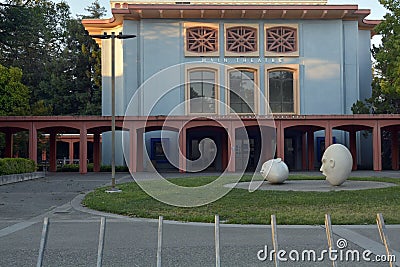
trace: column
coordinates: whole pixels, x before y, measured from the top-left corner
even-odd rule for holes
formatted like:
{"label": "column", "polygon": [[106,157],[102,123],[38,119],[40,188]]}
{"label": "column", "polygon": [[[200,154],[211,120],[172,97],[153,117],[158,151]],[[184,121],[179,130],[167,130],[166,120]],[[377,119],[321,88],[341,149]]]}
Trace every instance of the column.
{"label": "column", "polygon": [[100,145],[101,147],[100,138],[100,133],[94,133],[93,153],[93,171],[96,172],[100,172],[100,165],[101,167],[100,160],[100,150],[101,152]]}
{"label": "column", "polygon": [[50,164],[49,171],[52,172],[56,172],[57,170],[57,166],[56,149],[56,133],[52,132],[51,134],[50,132],[50,137],[49,141],[50,143],[50,159],[49,166]]}
{"label": "column", "polygon": [[376,124],[373,129],[373,170],[376,171],[381,171],[382,169],[382,159],[381,154],[382,150],[381,145],[381,129],[378,121],[377,120]]}
{"label": "column", "polygon": [[329,122],[328,120],[327,125],[325,129],[325,149],[329,147],[332,143],[332,128],[330,124],[330,120]]}
{"label": "column", "polygon": [[228,131],[229,134],[228,139],[228,145],[227,149],[228,157],[228,167],[227,165],[228,172],[235,172],[236,170],[236,131],[235,124],[233,124],[231,123],[229,128]]}
{"label": "column", "polygon": [[307,155],[308,150],[307,143],[307,132],[303,132],[305,133],[302,133],[302,169],[303,171],[308,169],[307,161],[308,153]]}
{"label": "column", "polygon": [[284,129],[282,123],[282,121],[278,121],[276,124],[277,130],[277,158],[281,158],[284,162]]}
{"label": "column", "polygon": [[186,141],[187,143],[186,136],[186,127],[183,126],[179,134],[179,148],[181,152],[179,158],[179,172],[181,173],[185,173],[186,171],[187,156],[186,153]]}
{"label": "column", "polygon": [[357,170],[357,150],[356,135],[356,131],[351,131],[349,132],[350,146],[350,151],[352,155],[353,160],[353,164],[352,169],[353,171]]}
{"label": "column", "polygon": [[314,133],[313,131],[309,131],[308,133],[307,131],[307,136],[308,154],[308,170],[314,170]]}
{"label": "column", "polygon": [[129,168],[131,173],[136,173],[137,171],[137,158],[138,156],[137,151],[137,147],[138,137],[136,129],[135,130],[134,125],[133,125],[129,127]]}
{"label": "column", "polygon": [[79,155],[80,153],[79,160],[79,170],[81,174],[86,174],[87,172],[87,130],[86,125],[83,125],[80,130],[80,148]]}
{"label": "column", "polygon": [[392,169],[395,170],[399,170],[399,154],[398,131],[399,130],[395,129],[391,131],[392,139],[391,145],[392,157]]}
{"label": "column", "polygon": [[37,162],[37,131],[35,123],[32,122],[29,131],[29,158],[33,160],[36,164]]}
{"label": "column", "polygon": [[13,149],[13,136],[12,132],[7,131],[6,133],[5,131],[5,157],[7,158],[11,158],[13,157],[12,153]]}
{"label": "column", "polygon": [[74,160],[74,142],[73,140],[69,140],[69,164],[73,164]]}
{"label": "column", "polygon": [[137,172],[143,172],[143,157],[144,141],[143,141],[145,130],[146,129],[142,128],[137,130],[137,135],[136,150],[137,158],[136,156],[137,162]]}

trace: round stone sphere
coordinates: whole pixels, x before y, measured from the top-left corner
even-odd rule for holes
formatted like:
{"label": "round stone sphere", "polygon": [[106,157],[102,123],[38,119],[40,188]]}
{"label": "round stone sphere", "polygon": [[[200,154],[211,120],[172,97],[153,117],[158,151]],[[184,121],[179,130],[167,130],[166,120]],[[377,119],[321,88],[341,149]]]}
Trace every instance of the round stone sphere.
{"label": "round stone sphere", "polygon": [[281,158],[276,158],[278,159],[273,159],[269,160],[263,164],[260,172],[266,181],[267,180],[269,183],[274,184],[281,184],[285,182],[288,178],[289,174],[289,170],[287,166]]}

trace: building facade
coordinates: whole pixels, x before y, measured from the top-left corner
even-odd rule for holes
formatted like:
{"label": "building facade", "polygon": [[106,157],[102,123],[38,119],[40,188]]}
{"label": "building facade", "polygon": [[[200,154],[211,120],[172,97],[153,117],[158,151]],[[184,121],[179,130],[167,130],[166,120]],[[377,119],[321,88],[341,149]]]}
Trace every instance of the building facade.
{"label": "building facade", "polygon": [[[111,1],[113,19],[84,20],[83,24],[90,34],[119,33],[136,35],[135,39],[115,40],[115,58],[116,112],[118,116],[136,116],[142,121],[147,117],[151,117],[152,125],[128,124],[137,127],[136,155],[129,155],[135,158],[138,172],[154,165],[158,169],[177,169],[196,168],[197,160],[202,157],[209,164],[201,170],[253,170],[259,168],[259,163],[276,156],[282,157],[292,170],[317,168],[325,146],[335,142],[347,145],[358,143],[352,151],[356,166],[373,167],[372,139],[364,136],[359,132],[365,128],[356,127],[351,130],[338,127],[327,134],[327,129],[318,125],[297,124],[285,129],[282,137],[278,137],[273,118],[292,118],[298,121],[302,116],[337,115],[350,115],[352,103],[370,97],[372,78],[370,44],[373,28],[380,22],[366,20],[370,10],[359,9],[357,5],[329,5],[324,1],[213,1],[178,2],[142,0],[138,1]],[[103,85],[103,115],[111,115],[111,41],[99,41],[102,47]],[[153,121],[166,122],[165,116],[179,118],[190,126],[166,127]],[[103,162],[109,161],[110,137],[103,133]],[[121,164],[124,159],[122,147],[118,147],[117,160]],[[120,133],[119,138],[123,140],[129,137]]]}

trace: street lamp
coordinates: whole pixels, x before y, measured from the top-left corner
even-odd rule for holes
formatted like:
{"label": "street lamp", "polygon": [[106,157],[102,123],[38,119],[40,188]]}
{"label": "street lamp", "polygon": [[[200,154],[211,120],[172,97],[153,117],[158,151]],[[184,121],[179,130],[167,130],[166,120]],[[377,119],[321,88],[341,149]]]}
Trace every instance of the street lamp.
{"label": "street lamp", "polygon": [[112,105],[111,109],[112,117],[112,152],[111,157],[112,177],[111,188],[105,192],[111,193],[120,192],[122,191],[115,187],[116,182],[115,181],[115,39],[124,39],[135,38],[137,35],[124,35],[120,32],[117,36],[114,31],[109,35],[105,31],[103,35],[90,35],[94,38],[105,39],[111,39],[111,92],[112,98],[111,96]]}

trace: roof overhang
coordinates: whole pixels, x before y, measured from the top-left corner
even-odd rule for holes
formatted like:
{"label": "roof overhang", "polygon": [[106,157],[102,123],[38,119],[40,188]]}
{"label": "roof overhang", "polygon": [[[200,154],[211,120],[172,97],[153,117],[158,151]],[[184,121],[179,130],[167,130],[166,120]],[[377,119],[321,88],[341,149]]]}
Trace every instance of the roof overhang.
{"label": "roof overhang", "polygon": [[82,21],[87,31],[91,34],[99,34],[103,31],[121,26],[124,20],[161,19],[262,19],[284,19],[293,20],[297,19],[312,20],[316,20],[320,19],[329,20],[337,19],[358,21],[360,29],[369,30],[374,34],[373,29],[381,21],[364,19],[370,14],[370,9],[358,9],[358,5],[317,5],[313,4],[305,5],[285,5],[271,4],[267,5],[255,4],[184,4],[188,2],[176,2],[177,4],[141,4],[119,3],[112,0],[112,10],[113,18],[109,19],[86,19]]}

